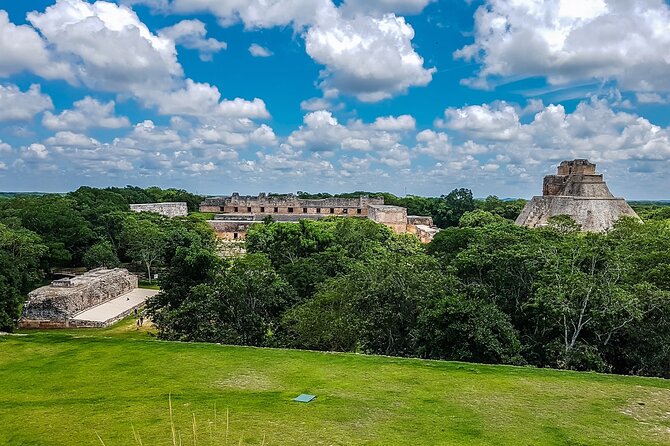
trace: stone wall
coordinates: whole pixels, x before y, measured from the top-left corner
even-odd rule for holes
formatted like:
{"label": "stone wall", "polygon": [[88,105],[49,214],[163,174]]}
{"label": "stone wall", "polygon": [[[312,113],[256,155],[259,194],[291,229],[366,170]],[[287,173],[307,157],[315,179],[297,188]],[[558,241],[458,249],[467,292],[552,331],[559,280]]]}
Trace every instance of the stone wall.
{"label": "stone wall", "polygon": [[355,198],[301,199],[292,194],[268,197],[262,193],[257,196],[243,196],[235,193],[231,196],[207,198],[200,206],[200,212],[210,212],[232,214],[297,214],[318,215],[322,214],[331,215],[356,215],[363,216],[367,215],[367,207],[371,204],[383,204],[383,198],[372,198],[363,196]]}
{"label": "stone wall", "polygon": [[177,217],[187,216],[188,212],[187,202],[166,202],[163,203],[130,204],[130,210],[137,212],[152,212],[160,214],[170,218]]}
{"label": "stone wall", "polygon": [[407,232],[407,212],[406,208],[388,205],[370,205],[368,209],[368,218],[376,222],[387,226],[397,233],[403,233]]}
{"label": "stone wall", "polygon": [[257,221],[252,220],[242,221],[218,220],[208,220],[207,222],[215,232],[218,238],[231,241],[236,240],[244,240],[251,225],[260,223]]}
{"label": "stone wall", "polygon": [[410,225],[423,225],[431,227],[435,226],[434,225],[432,217],[428,216],[407,216],[407,224]]}
{"label": "stone wall", "polygon": [[120,268],[112,269],[99,268],[71,280],[71,285],[65,287],[62,280],[59,286],[50,285],[39,288],[29,293],[23,312],[23,318],[28,325],[32,321],[60,321],[65,322],[74,315],[94,306],[101,304],[133,290],[138,286],[138,278],[131,274],[125,269]]}

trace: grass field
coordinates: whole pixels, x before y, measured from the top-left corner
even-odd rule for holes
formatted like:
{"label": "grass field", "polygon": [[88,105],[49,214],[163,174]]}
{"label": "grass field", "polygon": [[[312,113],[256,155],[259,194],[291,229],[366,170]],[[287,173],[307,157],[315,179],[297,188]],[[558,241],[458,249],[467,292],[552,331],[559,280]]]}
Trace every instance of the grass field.
{"label": "grass field", "polygon": [[[350,445],[670,445],[670,381],[461,363],[198,344],[157,342],[146,328],[138,332],[128,318],[110,329],[71,331],[29,332],[22,336],[0,336],[0,445],[149,445]],[[319,396],[307,405],[290,400],[302,392]]]}

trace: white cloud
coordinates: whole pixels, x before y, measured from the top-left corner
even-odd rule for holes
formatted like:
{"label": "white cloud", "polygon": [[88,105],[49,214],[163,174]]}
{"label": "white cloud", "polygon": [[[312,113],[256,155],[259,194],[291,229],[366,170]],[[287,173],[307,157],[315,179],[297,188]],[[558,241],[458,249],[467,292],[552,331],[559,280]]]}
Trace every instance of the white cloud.
{"label": "white cloud", "polygon": [[318,24],[310,28],[305,34],[307,52],[315,61],[327,67],[322,73],[321,87],[325,90],[334,90],[348,95],[352,95],[365,102],[375,102],[406,92],[409,87],[427,85],[432,79],[435,68],[427,69],[423,67],[423,60],[412,46],[411,42],[414,36],[414,30],[403,18],[390,14],[377,18],[370,16],[357,16],[351,19],[344,19],[337,10],[321,19]]}
{"label": "white cloud", "polygon": [[[372,16],[360,13],[369,9],[364,2],[357,1],[339,8],[330,0],[174,0],[169,3],[157,3],[151,0],[141,2],[179,13],[192,13],[209,12],[216,16],[222,26],[229,26],[240,21],[249,29],[290,26],[305,39],[307,53],[318,63],[326,67],[321,73],[321,88],[332,97],[341,94],[353,96],[364,102],[374,102],[405,93],[410,87],[427,85],[432,79],[435,68],[424,68],[424,61],[412,45],[414,30],[402,17],[398,17],[391,11],[415,12],[425,7],[429,0],[376,0],[371,6]],[[253,44],[249,51],[258,57],[267,53]]]}
{"label": "white cloud", "polygon": [[263,101],[257,100],[249,102],[238,99],[223,102],[218,88],[206,83],[198,83],[184,77],[183,69],[176,57],[175,38],[180,44],[199,50],[204,57],[223,48],[224,44],[213,39],[205,39],[206,31],[203,23],[196,20],[185,20],[156,34],[152,33],[131,8],[102,1],[90,3],[80,0],[58,0],[41,13],[35,11],[28,14],[28,19],[46,38],[57,54],[71,61],[80,80],[92,89],[115,92],[125,96],[129,95],[138,99],[145,105],[157,107],[160,113],[200,116],[248,113],[250,117],[268,116]]}
{"label": "white cloud", "polygon": [[84,99],[74,102],[73,109],[63,111],[57,115],[47,111],[44,115],[42,121],[43,126],[51,130],[84,130],[88,128],[101,128],[116,129],[130,126],[130,122],[126,116],[115,116],[115,101],[110,101],[106,103],[102,103],[87,95]]}
{"label": "white cloud", "polygon": [[371,127],[378,130],[399,131],[414,130],[416,126],[416,122],[415,118],[410,115],[402,115],[397,117],[392,116],[384,117],[378,117],[372,125]]}
{"label": "white cloud", "polygon": [[8,154],[12,152],[12,147],[8,144],[0,140],[0,154]]}
{"label": "white cloud", "polygon": [[260,118],[265,119],[270,117],[263,100],[256,98],[250,101],[239,98],[231,100],[221,100],[221,95],[217,87],[206,83],[197,83],[187,78],[184,88],[170,92],[157,91],[145,96],[147,103],[156,106],[161,114],[172,115],[187,115],[201,117],[233,117]]}
{"label": "white cloud", "polygon": [[347,14],[366,13],[386,13],[391,12],[397,14],[420,14],[426,6],[436,0],[345,0],[343,4],[342,8]]}
{"label": "white cloud", "polygon": [[562,105],[549,105],[535,115],[532,121],[526,124],[520,122],[514,108],[506,104],[469,106],[458,109],[447,109],[447,127],[456,131],[461,138],[472,138],[454,151],[454,156],[474,154],[473,155],[503,156],[507,163],[516,168],[544,164],[574,158],[587,158],[593,161],[606,163],[632,161],[670,161],[670,132],[635,114],[613,110],[606,100],[594,98],[579,104],[574,112],[568,114]]}
{"label": "white cloud", "polygon": [[617,0],[489,0],[475,13],[475,42],[455,52],[456,57],[483,63],[477,78],[467,81],[473,86],[490,87],[497,78],[511,78],[545,76],[550,84],[564,84],[592,79],[616,80],[621,89],[644,92],[651,91],[670,91],[670,79],[667,75],[670,67],[667,50],[670,46],[670,6],[662,0],[621,1]]}
{"label": "white cloud", "polygon": [[0,121],[25,121],[30,120],[37,114],[53,108],[53,104],[50,97],[41,93],[41,89],[39,85],[35,84],[31,85],[27,91],[23,92],[14,84],[0,85]]}
{"label": "white cloud", "polygon": [[43,34],[50,44],[54,45],[57,52],[68,56],[74,63],[79,78],[90,88],[108,91],[123,92],[129,91],[140,97],[145,89],[164,89],[172,87],[174,77],[181,77],[183,73],[181,65],[177,61],[175,45],[171,39],[153,34],[130,8],[102,1],[90,4],[81,0],[58,0],[55,4],[50,6],[42,13],[34,11],[27,15],[28,21]]}
{"label": "white cloud", "polygon": [[46,159],[49,154],[49,152],[45,146],[37,143],[34,143],[29,146],[22,149],[22,158],[26,159],[41,160]]}
{"label": "white cloud", "polygon": [[302,110],[306,111],[310,111],[327,110],[332,108],[332,105],[330,101],[324,98],[314,97],[316,98],[312,98],[305,100],[301,101],[300,106]]}
{"label": "white cloud", "polygon": [[83,134],[75,133],[68,131],[62,131],[56,133],[53,137],[47,138],[44,142],[46,146],[63,148],[82,149],[91,149],[101,146],[100,142]]}
{"label": "white cloud", "polygon": [[480,138],[488,140],[510,140],[516,137],[520,124],[516,108],[504,102],[499,102],[492,105],[487,104],[479,105],[467,106],[460,108],[449,108],[445,110],[445,121],[437,120],[435,124],[439,127],[444,127],[464,133],[471,137]]}
{"label": "white cloud", "polygon": [[258,44],[254,43],[252,43],[249,48],[249,51],[252,56],[257,57],[261,57],[263,58],[272,56],[273,54],[270,50]]}
{"label": "white cloud", "polygon": [[227,47],[227,43],[211,38],[206,38],[207,31],[204,23],[199,20],[183,20],[172,26],[164,28],[158,31],[158,35],[167,37],[171,39],[177,44],[189,49],[193,49],[199,51],[199,56],[202,61],[211,61],[214,54]]}
{"label": "white cloud", "polygon": [[224,1],[218,0],[173,0],[170,7],[173,12],[183,13],[204,12],[209,12],[216,16],[222,26],[228,26],[241,21],[249,29],[291,25],[299,27],[312,23],[321,10],[329,8],[331,4],[330,0],[228,0]]}
{"label": "white cloud", "polygon": [[668,103],[668,99],[664,98],[660,95],[656,93],[636,93],[636,99],[638,103],[645,104],[663,104]]}
{"label": "white cloud", "polygon": [[49,79],[61,78],[72,82],[74,78],[68,64],[53,60],[50,56],[44,41],[35,30],[28,25],[22,25],[18,26],[10,22],[6,11],[0,9],[0,67],[0,76],[4,77],[27,70],[34,72],[42,77]]}
{"label": "white cloud", "polygon": [[447,134],[442,132],[437,132],[427,129],[420,132],[416,135],[417,146],[413,149],[418,153],[427,155],[437,160],[445,161],[449,159],[452,153],[452,146]]}
{"label": "white cloud", "polygon": [[290,134],[285,145],[292,148],[326,156],[342,156],[342,152],[366,152],[368,161],[374,161],[392,168],[405,168],[411,164],[411,154],[409,150],[402,142],[406,132],[415,129],[415,119],[408,115],[384,117],[377,118],[372,124],[366,124],[359,120],[352,120],[343,125],[329,111],[321,110],[306,114],[301,127]]}

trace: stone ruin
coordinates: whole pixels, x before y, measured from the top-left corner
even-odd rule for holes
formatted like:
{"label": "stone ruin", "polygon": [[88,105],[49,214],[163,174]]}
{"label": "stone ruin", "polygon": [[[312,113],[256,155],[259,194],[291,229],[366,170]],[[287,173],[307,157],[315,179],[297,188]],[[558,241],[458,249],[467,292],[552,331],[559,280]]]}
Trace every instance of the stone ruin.
{"label": "stone ruin", "polygon": [[207,198],[200,206],[200,212],[216,213],[214,219],[207,221],[220,239],[228,241],[243,240],[250,226],[261,222],[269,215],[276,222],[297,222],[301,220],[316,220],[333,216],[348,216],[366,218],[387,226],[397,233],[413,233],[424,243],[429,243],[438,230],[433,224],[432,217],[422,216],[408,216],[405,208],[397,206],[385,205],[383,197],[373,197],[363,196],[351,198],[302,199],[292,194],[277,196],[268,196],[262,193],[257,196],[241,196],[234,192],[231,196]]}
{"label": "stone ruin", "polygon": [[26,328],[39,327],[67,327],[69,321],[77,314],[90,308],[104,303],[134,290],[138,285],[138,278],[123,268],[108,269],[104,268],[97,268],[79,276],[55,280],[50,285],[41,287],[29,293],[28,300],[24,305],[21,326]]}
{"label": "stone ruin", "polygon": [[154,212],[169,218],[178,217],[185,217],[188,213],[187,202],[164,202],[162,203],[154,203],[132,204],[130,205],[130,209],[135,212]]}
{"label": "stone ruin", "polygon": [[567,215],[573,218],[583,231],[594,232],[603,232],[609,230],[620,217],[627,216],[639,219],[637,215],[624,199],[614,197],[603,178],[602,174],[596,173],[596,165],[585,159],[577,159],[570,161],[564,161],[559,165],[557,174],[545,176],[543,184],[543,195],[533,197],[526,205],[517,219],[516,224],[532,228],[546,226],[550,217],[561,215]]}

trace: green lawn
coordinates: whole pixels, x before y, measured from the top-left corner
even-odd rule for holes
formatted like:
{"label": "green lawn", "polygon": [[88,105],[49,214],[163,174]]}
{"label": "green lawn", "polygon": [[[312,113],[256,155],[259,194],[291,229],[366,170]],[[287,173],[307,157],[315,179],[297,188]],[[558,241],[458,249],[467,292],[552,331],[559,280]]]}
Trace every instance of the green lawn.
{"label": "green lawn", "polygon": [[[354,444],[401,445],[653,445],[670,444],[670,381],[461,363],[198,344],[157,342],[146,328],[138,332],[128,318],[108,330],[29,332],[24,336],[0,336],[0,445],[124,445],[173,446],[168,398],[171,394],[176,444],[191,445],[350,445]],[[295,403],[290,399],[304,392],[319,396],[310,404]]]}

